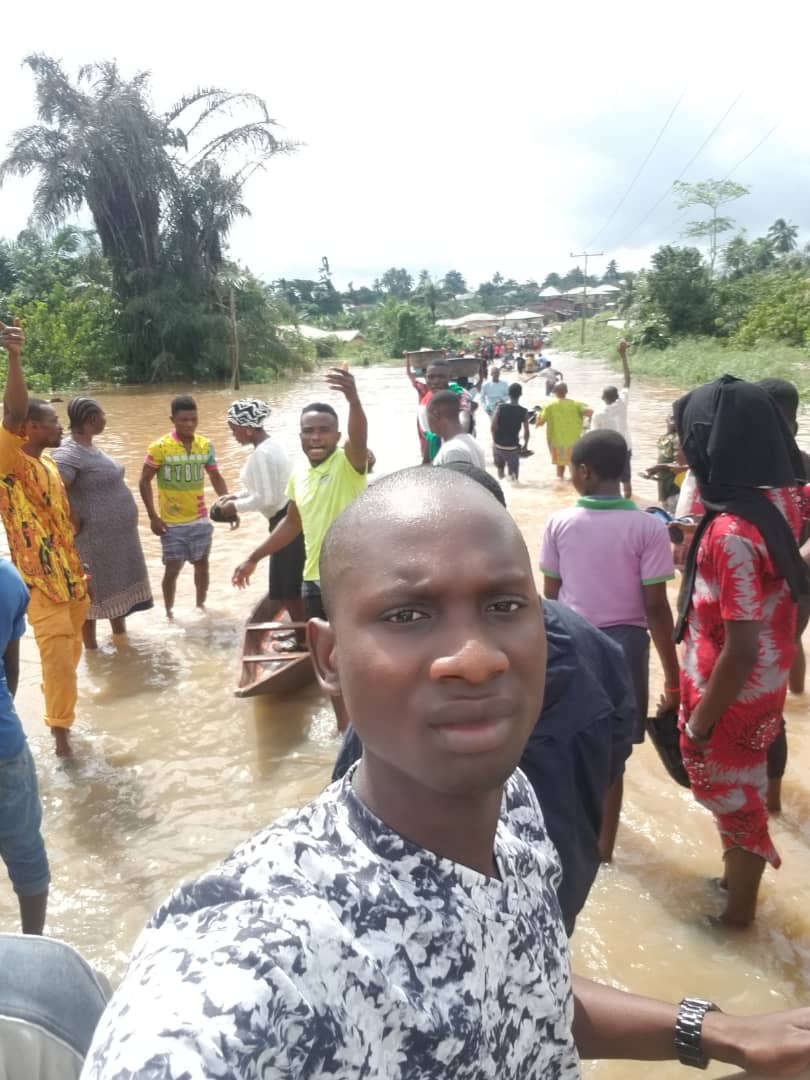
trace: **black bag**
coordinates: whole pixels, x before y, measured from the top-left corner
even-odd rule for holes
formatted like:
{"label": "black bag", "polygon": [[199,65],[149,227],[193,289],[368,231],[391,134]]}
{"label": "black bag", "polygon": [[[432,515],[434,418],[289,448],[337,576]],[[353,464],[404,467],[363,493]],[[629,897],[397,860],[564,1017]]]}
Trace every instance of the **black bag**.
{"label": "black bag", "polygon": [[690,788],[690,781],[683,762],[680,747],[680,733],[678,729],[678,714],[676,710],[668,710],[659,716],[648,717],[646,723],[646,729],[663,765],[670,777],[683,787]]}

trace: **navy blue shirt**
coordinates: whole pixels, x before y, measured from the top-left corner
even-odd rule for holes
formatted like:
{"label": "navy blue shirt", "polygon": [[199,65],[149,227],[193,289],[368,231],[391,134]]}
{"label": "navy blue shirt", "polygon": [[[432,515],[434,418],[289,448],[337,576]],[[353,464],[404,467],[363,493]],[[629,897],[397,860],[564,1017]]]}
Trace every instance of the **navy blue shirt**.
{"label": "navy blue shirt", "polygon": [[[532,785],[542,809],[547,831],[559,854],[563,875],[557,892],[567,931],[571,935],[577,915],[584,905],[600,864],[598,844],[604,798],[611,784],[621,774],[632,747],[635,713],[634,699],[622,650],[601,631],[559,602],[544,601],[544,614],[548,645],[548,662],[543,709],[519,763]],[[333,773],[333,779],[339,779],[362,753],[362,744],[352,728],[348,728]]]}
{"label": "navy blue shirt", "polygon": [[8,685],[2,660],[11,641],[21,638],[26,630],[25,615],[29,601],[29,591],[18,572],[9,561],[0,558],[0,759],[8,759],[20,753],[25,745],[25,736]]}

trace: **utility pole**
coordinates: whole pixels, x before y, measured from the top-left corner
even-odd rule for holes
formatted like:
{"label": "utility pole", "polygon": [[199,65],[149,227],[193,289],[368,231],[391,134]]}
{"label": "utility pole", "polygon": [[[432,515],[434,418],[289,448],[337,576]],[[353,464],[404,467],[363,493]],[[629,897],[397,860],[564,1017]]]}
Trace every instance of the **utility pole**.
{"label": "utility pole", "polygon": [[232,376],[231,381],[233,390],[240,390],[240,367],[239,350],[238,327],[236,315],[236,310],[235,289],[231,284],[229,298],[229,316],[232,338],[231,354],[232,352]]}
{"label": "utility pole", "polygon": [[585,340],[585,335],[587,295],[587,281],[588,259],[592,257],[602,257],[605,252],[584,252],[582,253],[570,253],[569,257],[577,259],[584,258],[584,276],[581,325],[581,352],[584,352]]}

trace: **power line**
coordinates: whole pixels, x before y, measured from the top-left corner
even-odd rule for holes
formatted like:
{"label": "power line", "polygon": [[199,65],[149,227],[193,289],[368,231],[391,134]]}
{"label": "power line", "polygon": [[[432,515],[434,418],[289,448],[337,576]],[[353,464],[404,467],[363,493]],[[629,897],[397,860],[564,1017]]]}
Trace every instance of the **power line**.
{"label": "power line", "polygon": [[714,136],[742,97],[745,92],[743,88],[731,103],[696,151],[681,170],[678,175],[641,219],[633,227],[625,236],[620,244],[614,245],[616,247],[623,247],[630,238],[649,218],[671,193],[673,185],[681,180],[691,166],[697,159]]}
{"label": "power line", "polygon": [[600,230],[586,246],[589,248],[595,246],[596,242],[603,234],[624,204],[632,191],[661,140],[668,128],[684,97],[688,87],[688,83],[670,112],[626,190],[610,214]]}
{"label": "power line", "polygon": [[729,179],[740,167],[743,164],[771,137],[780,125],[776,123],[742,159],[723,177],[723,181]]}

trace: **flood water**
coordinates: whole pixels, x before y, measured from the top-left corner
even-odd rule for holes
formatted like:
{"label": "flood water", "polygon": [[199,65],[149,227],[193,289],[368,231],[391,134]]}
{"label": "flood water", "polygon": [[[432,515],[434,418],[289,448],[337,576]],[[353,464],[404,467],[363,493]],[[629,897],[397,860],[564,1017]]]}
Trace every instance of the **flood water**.
{"label": "flood water", "polygon": [[[265,589],[267,571],[261,566],[249,590],[238,594],[230,585],[231,570],[265,534],[264,519],[245,518],[238,532],[216,525],[208,611],[196,613],[189,569],[179,581],[175,623],[166,623],[160,600],[160,545],[141,516],[142,540],[152,578],[156,608],[131,618],[128,644],[114,648],[106,625],[100,627],[100,650],[82,659],[73,762],[58,763],[43,725],[37,652],[29,633],[25,641],[18,705],[38,766],[53,879],[47,932],[70,942],[116,982],[121,976],[130,947],[152,910],[179,880],[197,875],[283,811],[307,801],[326,784],[338,745],[331,709],[314,688],[284,702],[234,699],[242,623]],[[690,993],[712,998],[731,1011],[771,1010],[810,1003],[810,779],[810,738],[804,698],[788,701],[790,759],[784,787],[784,813],[772,826],[784,867],[765,873],[758,925],[739,935],[712,928],[704,918],[721,906],[708,881],[720,871],[719,842],[710,817],[668,779],[649,745],[638,749],[628,765],[623,823],[613,865],[601,872],[572,942],[577,972],[672,1001]],[[381,367],[356,371],[380,474],[416,462],[415,394],[400,369]],[[100,393],[109,421],[99,445],[127,465],[127,480],[135,491],[146,445],[169,429],[169,388]],[[545,521],[552,511],[571,503],[573,490],[554,481],[542,431],[533,432],[535,456],[522,463],[524,487],[506,491],[510,509],[522,528],[535,564]],[[273,401],[272,433],[295,455],[298,411],[310,399],[334,399],[318,374],[285,385],[244,389]],[[630,408],[636,473],[651,462],[673,392],[636,381]],[[234,487],[246,452],[231,440],[225,420],[230,391],[197,390],[201,432],[212,438],[228,485]],[[595,405],[604,384],[616,380],[599,361],[557,356],[574,397]],[[679,1065],[586,1064],[586,1075],[602,1078],[681,1077]],[[16,905],[10,887],[0,889],[0,929],[17,930]],[[639,501],[655,501],[655,484],[633,478]],[[540,402],[542,383],[529,383],[522,403]],[[718,1066],[706,1075],[723,1076],[731,1070]],[[655,698],[661,683],[657,670],[653,676]]]}

